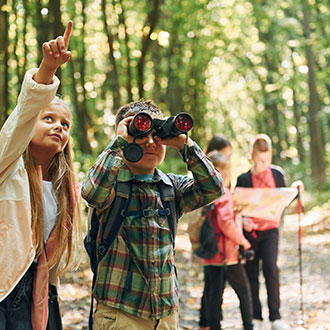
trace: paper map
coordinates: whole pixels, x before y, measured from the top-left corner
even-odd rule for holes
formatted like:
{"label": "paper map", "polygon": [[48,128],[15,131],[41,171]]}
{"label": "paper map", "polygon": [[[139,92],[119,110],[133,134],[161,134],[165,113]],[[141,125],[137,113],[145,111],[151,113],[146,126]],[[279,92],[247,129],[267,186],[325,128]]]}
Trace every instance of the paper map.
{"label": "paper map", "polygon": [[293,200],[296,196],[299,191],[295,188],[249,188],[237,187],[233,193],[233,197],[235,204],[235,209],[242,209],[239,213],[244,216],[267,219],[268,220],[274,221],[278,220],[281,216],[284,210]]}

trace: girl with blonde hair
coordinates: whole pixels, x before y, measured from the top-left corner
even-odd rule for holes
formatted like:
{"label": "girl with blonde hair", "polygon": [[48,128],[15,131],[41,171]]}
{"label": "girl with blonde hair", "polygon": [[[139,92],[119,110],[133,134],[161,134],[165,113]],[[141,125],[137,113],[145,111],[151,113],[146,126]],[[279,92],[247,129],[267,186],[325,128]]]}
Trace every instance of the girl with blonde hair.
{"label": "girl with blonde hair", "polygon": [[3,126],[0,133],[0,233],[2,246],[0,256],[0,330],[26,329],[43,330],[47,328],[48,314],[48,301],[49,293],[55,291],[58,284],[58,274],[72,262],[73,243],[80,233],[80,221],[77,200],[78,193],[75,181],[69,140],[72,123],[72,115],[67,105],[55,95],[60,82],[55,75],[56,70],[70,59],[68,48],[72,25],[70,20],[63,35],[43,44],[43,59],[38,69],[32,69],[26,73],[16,107]]}

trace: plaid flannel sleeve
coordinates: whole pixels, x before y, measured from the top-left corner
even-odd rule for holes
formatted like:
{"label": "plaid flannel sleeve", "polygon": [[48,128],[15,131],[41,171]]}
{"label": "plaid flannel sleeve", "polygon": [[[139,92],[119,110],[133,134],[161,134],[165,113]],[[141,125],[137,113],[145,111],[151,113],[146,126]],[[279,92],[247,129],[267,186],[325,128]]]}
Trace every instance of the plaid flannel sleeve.
{"label": "plaid flannel sleeve", "polygon": [[184,213],[186,213],[210,203],[222,196],[224,193],[224,187],[223,180],[220,173],[215,168],[213,164],[195,142],[194,145],[189,148],[188,168],[191,172],[193,177],[187,176],[178,176],[169,174],[176,188],[180,216]]}
{"label": "plaid flannel sleeve", "polygon": [[120,150],[127,142],[127,141],[120,137],[116,137],[100,155],[95,163],[89,171],[88,175],[83,183],[81,192],[82,196],[90,206],[102,210],[110,205],[115,194],[114,187],[118,173],[123,164],[122,159],[119,154]]}

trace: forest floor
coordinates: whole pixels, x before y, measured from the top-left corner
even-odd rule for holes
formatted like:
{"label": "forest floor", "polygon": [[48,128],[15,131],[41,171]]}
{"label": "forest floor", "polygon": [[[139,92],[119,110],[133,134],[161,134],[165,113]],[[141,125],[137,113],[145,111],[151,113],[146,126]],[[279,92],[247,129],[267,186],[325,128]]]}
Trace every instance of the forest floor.
{"label": "forest floor", "polygon": [[[281,231],[280,248],[278,263],[280,270],[281,294],[281,314],[284,321],[293,329],[330,330],[330,202],[323,208],[315,208],[302,217],[302,279],[303,283],[301,296],[298,245],[298,215],[286,215],[284,226]],[[179,226],[176,244],[176,260],[180,289],[180,330],[198,330],[200,300],[203,289],[203,266],[193,261],[190,242],[186,232],[187,224],[182,221]],[[67,273],[62,281],[61,291],[62,299],[61,310],[63,317],[64,330],[87,329],[90,303],[90,286],[92,275],[88,268],[87,257],[85,256],[86,261],[82,263],[78,271],[71,273]],[[238,299],[231,287],[227,285],[224,294],[223,313],[224,319],[222,323],[223,329],[242,329]],[[263,276],[260,275],[261,286],[260,291],[263,306],[264,330],[270,329],[270,324],[267,320],[268,314],[265,286]]]}

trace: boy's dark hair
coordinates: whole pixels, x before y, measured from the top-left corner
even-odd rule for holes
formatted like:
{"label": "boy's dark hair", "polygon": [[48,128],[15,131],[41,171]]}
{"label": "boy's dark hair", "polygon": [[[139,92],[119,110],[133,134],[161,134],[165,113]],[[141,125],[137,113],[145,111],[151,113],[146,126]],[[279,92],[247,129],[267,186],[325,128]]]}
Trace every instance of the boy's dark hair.
{"label": "boy's dark hair", "polygon": [[141,99],[140,100],[129,103],[119,108],[116,114],[115,123],[116,130],[120,121],[127,117],[136,115],[138,113],[142,112],[146,112],[150,114],[153,114],[157,116],[162,117],[164,116],[162,112],[158,106],[154,104],[151,100],[147,100]]}
{"label": "boy's dark hair", "polygon": [[215,150],[219,151],[224,148],[228,146],[232,147],[231,146],[231,144],[229,141],[225,136],[221,135],[216,135],[212,137],[207,146],[206,153],[207,154]]}
{"label": "boy's dark hair", "polygon": [[264,152],[271,151],[272,147],[272,145],[271,140],[269,136],[265,134],[259,134],[257,135],[256,135],[252,145],[252,152]]}

